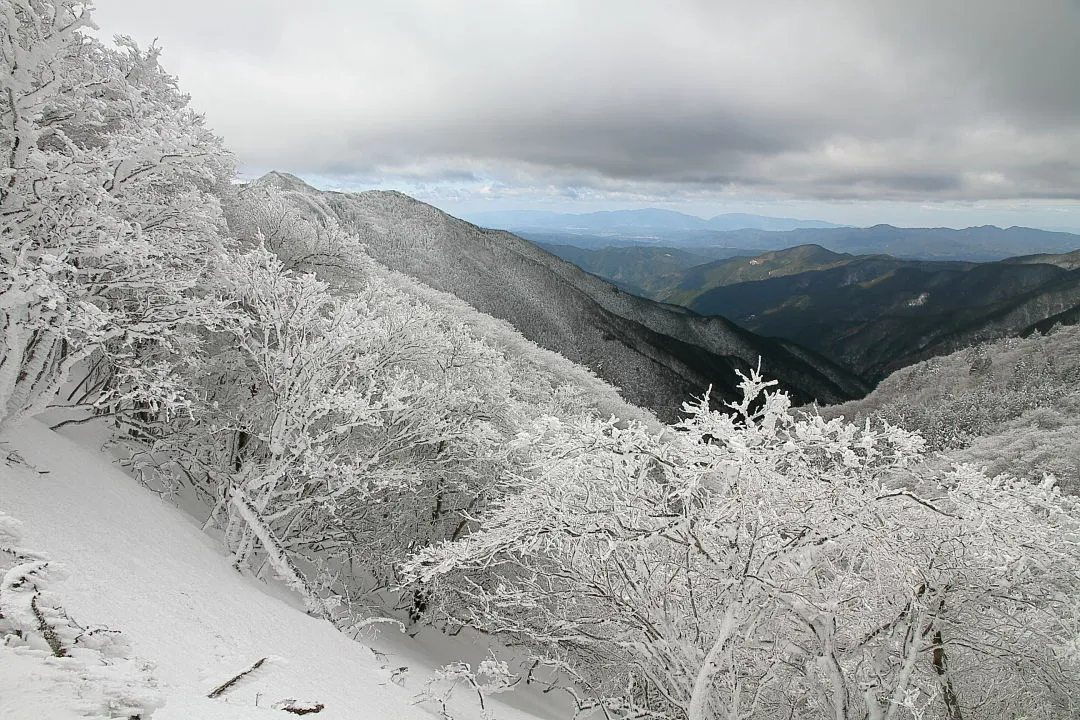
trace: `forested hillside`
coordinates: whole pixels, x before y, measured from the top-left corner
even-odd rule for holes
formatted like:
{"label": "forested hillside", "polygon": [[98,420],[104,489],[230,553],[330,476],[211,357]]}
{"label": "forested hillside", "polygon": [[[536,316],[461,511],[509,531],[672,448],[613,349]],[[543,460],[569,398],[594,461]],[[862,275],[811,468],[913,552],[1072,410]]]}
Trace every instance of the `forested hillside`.
{"label": "forested hillside", "polygon": [[608,280],[624,290],[643,297],[658,299],[658,292],[664,289],[674,275],[717,258],[727,258],[749,252],[722,248],[696,248],[689,250],[667,247],[653,247],[633,246],[590,249],[567,245],[543,243],[532,236],[522,235],[536,242],[540,247],[588,272]]}
{"label": "forested hillside", "polygon": [[952,457],[984,466],[991,475],[1007,474],[1036,482],[1053,481],[1072,494],[1080,494],[1080,326],[1057,327],[1045,335],[1034,334],[1026,338],[1009,338],[981,344],[906,367],[890,375],[865,399],[820,409],[825,417],[847,416],[855,421],[878,417],[920,434],[932,449],[949,450]]}
{"label": "forested hillside", "polygon": [[734,370],[747,370],[759,363],[788,390],[803,401],[835,402],[863,395],[868,387],[845,369],[793,343],[757,336],[722,318],[710,318],[630,295],[508,232],[483,230],[400,193],[371,191],[360,193],[321,192],[292,177],[273,172],[240,191],[240,202],[270,197],[319,222],[331,222],[357,237],[376,261],[432,287],[457,296],[479,310],[509,322],[528,339],[590,369],[620,389],[629,401],[650,409],[666,420],[674,420],[684,399],[713,387],[717,397],[731,399],[737,395]]}
{"label": "forested hillside", "polygon": [[859,255],[887,254],[897,258],[913,260],[993,262],[1022,254],[1066,254],[1080,247],[1080,235],[1070,232],[1046,231],[1033,228],[984,226],[959,229],[936,227],[898,227],[883,224],[870,227],[841,227],[770,230],[748,228],[723,230],[640,227],[629,225],[603,232],[572,228],[549,228],[529,229],[510,226],[527,238],[550,244],[565,244],[597,250],[607,247],[637,246],[672,247],[690,251],[711,247],[727,248],[755,254],[807,245],[818,245],[832,252]]}
{"label": "forested hillside", "polygon": [[[685,273],[687,279],[666,296],[672,301],[681,300],[698,313],[723,315],[762,335],[782,337],[807,346],[840,363],[873,382],[897,368],[983,340],[1020,335],[1037,322],[1080,305],[1080,272],[1053,263],[1056,256],[1049,256],[1045,262],[1034,262],[1038,255],[1021,262],[976,263],[905,261],[886,256],[809,255],[796,248],[745,260],[739,259]],[[752,272],[771,265],[765,276],[754,278]],[[716,283],[704,289],[697,281]]]}
{"label": "forested hillside", "polygon": [[992,263],[904,260],[886,255],[856,255],[832,252],[814,244],[743,257],[728,257],[668,272],[659,261],[640,271],[632,253],[661,253],[661,249],[616,247],[567,255],[579,262],[588,261],[599,270],[632,278],[641,292],[659,301],[681,305],[701,314],[723,316],[756,333],[799,343],[852,370],[872,384],[896,369],[979,342],[1002,337],[1019,336],[1057,324],[1075,323],[1080,302],[1079,251],[1061,254],[1020,256]]}
{"label": "forested hillside", "polygon": [[[297,606],[280,626],[319,667],[328,654],[341,664],[319,677],[308,668],[278,676],[354,704],[327,709],[312,696],[253,698],[235,716],[399,714],[404,702],[370,686],[406,682],[402,672],[340,650],[343,636],[361,642],[374,623],[482,639],[485,660],[448,662],[433,675],[451,689],[415,698],[447,720],[454,687],[477,699],[479,718],[493,718],[492,694],[542,690],[565,698],[567,715],[618,720],[1025,718],[1072,720],[1080,710],[1080,504],[1060,478],[1004,476],[930,455],[927,446],[945,448],[969,416],[899,425],[870,413],[855,423],[797,411],[767,372],[842,395],[852,379],[795,344],[767,341],[722,321],[639,301],[508,233],[485,232],[398,193],[323,194],[282,173],[238,187],[230,156],[159,62],[159,51],[122,39],[113,47],[88,34],[90,6],[79,0],[0,0],[0,76],[4,77],[0,198],[0,430],[3,434],[0,549],[0,711],[10,717],[152,718],[199,708],[219,716],[241,707],[212,702],[276,659],[266,655],[212,685],[183,653],[231,654],[270,642],[286,609],[264,596],[284,597]],[[970,361],[967,378],[988,378],[971,403],[973,427],[1018,442],[1022,425],[1065,432],[1074,417],[1073,335],[1057,333]],[[683,399],[681,418],[665,424],[577,364],[597,342],[622,359],[626,391],[666,400],[682,385],[650,375],[657,371],[717,387]],[[58,598],[72,592],[76,606],[107,612],[95,589],[129,607],[111,617],[134,624],[137,638],[161,638],[162,674],[184,688],[163,687],[124,642],[125,627],[81,625]],[[128,474],[106,472],[33,418],[78,437]],[[21,546],[24,537],[66,554],[83,580],[67,582],[44,552]],[[942,396],[918,407],[951,414],[966,395],[931,375]],[[564,358],[525,339],[546,334],[568,338],[581,357]],[[227,591],[237,577],[256,598],[247,617]],[[182,591],[184,578],[213,578],[215,591]],[[522,332],[470,308],[504,310]],[[182,531],[174,511],[139,510],[165,502],[189,514]],[[183,633],[203,615],[207,620],[190,641]],[[882,401],[879,415],[908,421]],[[968,444],[983,461],[994,448]]]}

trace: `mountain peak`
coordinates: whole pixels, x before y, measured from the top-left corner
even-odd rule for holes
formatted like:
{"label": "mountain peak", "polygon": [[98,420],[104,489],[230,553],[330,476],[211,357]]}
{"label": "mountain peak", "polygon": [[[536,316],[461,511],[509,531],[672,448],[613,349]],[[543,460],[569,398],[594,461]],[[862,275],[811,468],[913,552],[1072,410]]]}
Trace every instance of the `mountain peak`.
{"label": "mountain peak", "polygon": [[316,189],[297,176],[286,172],[271,170],[253,182],[256,184],[271,185],[286,190],[309,191],[316,191]]}

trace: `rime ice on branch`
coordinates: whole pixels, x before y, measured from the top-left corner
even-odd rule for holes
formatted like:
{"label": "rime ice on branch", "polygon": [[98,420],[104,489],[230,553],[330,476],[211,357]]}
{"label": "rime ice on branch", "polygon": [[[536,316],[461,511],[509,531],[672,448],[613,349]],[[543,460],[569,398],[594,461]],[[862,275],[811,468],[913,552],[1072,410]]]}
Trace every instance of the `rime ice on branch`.
{"label": "rime ice on branch", "polygon": [[717,413],[704,400],[685,406],[688,416],[665,438],[612,422],[553,423],[533,442],[538,461],[468,537],[421,551],[406,566],[406,574],[424,582],[460,620],[530,645],[538,660],[574,670],[580,683],[596,696],[622,699],[626,716],[705,718],[892,718],[973,716],[1004,717],[1041,708],[1038,717],[1065,718],[1075,715],[1080,666],[1075,630],[1080,611],[1080,513],[1073,499],[1028,483],[990,479],[965,466],[922,481],[908,467],[920,456],[921,438],[893,426],[792,416],[786,399],[754,372],[741,380],[745,400]]}
{"label": "rime ice on branch", "polygon": [[[0,3],[0,74],[5,80],[0,102],[0,229],[0,427],[39,412],[76,369],[96,362],[113,377],[114,400],[167,404],[173,397],[151,351],[135,361],[136,349],[183,345],[185,325],[209,322],[216,310],[193,292],[208,259],[219,252],[221,216],[211,188],[229,174],[229,158],[171,77],[158,66],[158,48],[140,49],[130,39],[118,38],[119,48],[109,48],[81,31],[91,26],[88,3],[71,0],[5,0]],[[152,398],[138,389],[145,384],[157,385]]]}

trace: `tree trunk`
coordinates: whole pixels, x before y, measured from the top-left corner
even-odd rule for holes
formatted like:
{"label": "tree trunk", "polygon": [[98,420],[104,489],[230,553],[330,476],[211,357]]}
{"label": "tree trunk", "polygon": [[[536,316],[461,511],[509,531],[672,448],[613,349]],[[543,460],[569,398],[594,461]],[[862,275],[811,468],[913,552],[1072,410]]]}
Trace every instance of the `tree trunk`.
{"label": "tree trunk", "polygon": [[942,695],[946,711],[946,720],[963,720],[959,698],[953,685],[948,670],[948,659],[941,630],[939,629],[934,633],[933,644],[932,663],[936,673],[938,674],[942,689]]}
{"label": "tree trunk", "polygon": [[278,575],[291,588],[302,596],[309,613],[326,620],[331,619],[325,605],[317,596],[301,572],[288,557],[270,528],[262,520],[257,510],[251,503],[241,489],[234,489],[231,499],[231,503],[238,514],[263,547],[270,563]]}
{"label": "tree trunk", "polygon": [[687,708],[687,720],[707,720],[707,702],[713,679],[719,669],[719,659],[732,633],[735,623],[735,604],[727,607],[715,640],[712,646],[706,654],[701,666],[695,679],[690,699]]}

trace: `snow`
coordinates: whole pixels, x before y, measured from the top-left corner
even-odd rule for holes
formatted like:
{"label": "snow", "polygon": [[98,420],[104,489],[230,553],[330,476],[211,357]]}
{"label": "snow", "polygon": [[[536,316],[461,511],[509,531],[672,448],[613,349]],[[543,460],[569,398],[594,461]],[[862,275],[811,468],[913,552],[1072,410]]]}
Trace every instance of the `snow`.
{"label": "snow", "polygon": [[[1,448],[26,462],[0,464],[0,511],[21,521],[19,544],[50,559],[49,593],[75,622],[121,631],[135,657],[148,662],[165,705],[152,714],[158,720],[200,718],[204,720],[293,717],[273,705],[324,705],[318,719],[365,718],[426,719],[438,714],[434,706],[417,704],[417,695],[436,667],[453,659],[481,660],[485,648],[460,646],[462,641],[429,633],[427,646],[387,629],[371,648],[338,632],[330,623],[308,616],[280,590],[235,572],[215,540],[201,531],[194,520],[136,483],[103,456],[53,432],[35,420],[7,433]],[[0,720],[85,717],[89,687],[84,678],[82,687],[65,668],[75,662],[38,649],[0,646]],[[552,699],[515,692],[486,699],[490,713],[501,720],[525,720],[536,717],[503,703],[532,707],[547,717],[565,716]],[[481,716],[475,696],[461,689],[450,705],[457,720]],[[213,699],[206,695],[264,657],[266,662]]]}
{"label": "snow", "polygon": [[910,307],[916,307],[920,306],[925,305],[929,297],[929,293],[923,292],[916,297],[908,301],[907,304]]}

